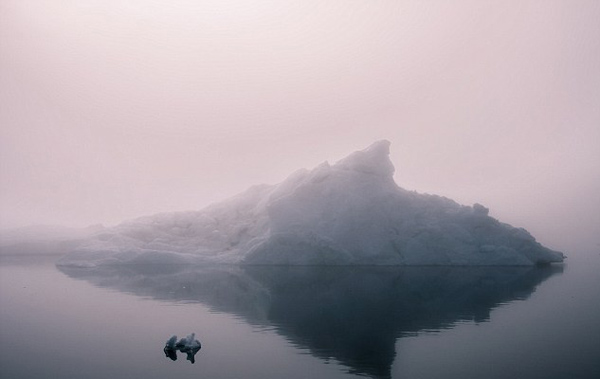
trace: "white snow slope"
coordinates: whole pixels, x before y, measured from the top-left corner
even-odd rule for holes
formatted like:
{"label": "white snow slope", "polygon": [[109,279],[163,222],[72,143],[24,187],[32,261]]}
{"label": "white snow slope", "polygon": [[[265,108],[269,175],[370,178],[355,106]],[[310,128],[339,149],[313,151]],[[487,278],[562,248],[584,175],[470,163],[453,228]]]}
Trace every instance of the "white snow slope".
{"label": "white snow slope", "polygon": [[543,247],[525,230],[502,223],[488,215],[488,209],[481,205],[463,206],[447,198],[408,191],[397,186],[393,179],[394,167],[389,158],[389,141],[377,141],[365,150],[355,152],[333,165],[326,162],[311,170],[299,170],[278,185],[258,185],[226,201],[212,205],[200,211],[162,214],[136,219],[102,231],[59,260],[58,264],[89,267],[106,264],[139,263],[203,263],[301,265],[532,265],[563,261],[563,254]]}

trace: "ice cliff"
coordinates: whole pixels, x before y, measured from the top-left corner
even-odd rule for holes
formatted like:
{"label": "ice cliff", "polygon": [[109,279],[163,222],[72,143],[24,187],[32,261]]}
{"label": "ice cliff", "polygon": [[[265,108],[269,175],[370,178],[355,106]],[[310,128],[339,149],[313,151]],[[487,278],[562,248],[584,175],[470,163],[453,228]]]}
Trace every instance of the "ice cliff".
{"label": "ice cliff", "polygon": [[278,185],[258,185],[226,201],[212,205],[200,211],[163,214],[136,219],[105,230],[92,237],[59,261],[59,265],[82,266],[129,263],[213,263],[291,265],[528,265],[562,262],[563,254],[543,247],[525,230],[502,223],[488,215],[488,209],[479,204],[464,206],[444,197],[420,194],[402,189],[393,180],[394,167],[389,158],[389,141],[378,141],[364,150],[355,152],[333,165],[326,162],[311,170],[299,170]]}

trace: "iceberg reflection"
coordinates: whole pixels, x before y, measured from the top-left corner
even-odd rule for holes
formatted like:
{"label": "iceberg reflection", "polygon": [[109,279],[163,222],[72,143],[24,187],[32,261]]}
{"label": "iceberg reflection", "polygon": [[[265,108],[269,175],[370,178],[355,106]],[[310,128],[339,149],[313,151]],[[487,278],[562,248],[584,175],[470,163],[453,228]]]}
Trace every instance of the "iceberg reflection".
{"label": "iceberg reflection", "polygon": [[527,298],[540,283],[554,274],[562,272],[562,266],[541,268],[517,267],[324,267],[223,266],[211,267],[122,265],[113,267],[103,266],[91,269],[59,267],[61,271],[71,277],[85,280],[99,286],[113,288],[123,292],[165,301],[203,303],[215,311],[235,314],[251,324],[271,328],[297,346],[324,360],[335,359],[355,373],[377,378],[388,378],[395,355],[395,343],[398,338],[424,331],[433,331],[448,328],[460,321],[484,322],[489,319],[490,311],[502,304]]}

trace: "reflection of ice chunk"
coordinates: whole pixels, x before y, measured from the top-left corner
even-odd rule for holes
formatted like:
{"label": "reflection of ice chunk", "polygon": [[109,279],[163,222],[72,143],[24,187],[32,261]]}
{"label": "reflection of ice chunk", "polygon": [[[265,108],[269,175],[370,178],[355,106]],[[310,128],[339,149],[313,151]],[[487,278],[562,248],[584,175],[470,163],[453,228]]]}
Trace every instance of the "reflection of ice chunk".
{"label": "reflection of ice chunk", "polygon": [[164,349],[165,355],[173,361],[177,360],[177,350],[187,355],[186,359],[192,363],[195,363],[195,355],[201,348],[201,344],[195,337],[195,333],[193,333],[177,341],[177,337],[178,336],[174,335],[168,339],[166,343]]}
{"label": "reflection of ice chunk", "polygon": [[218,263],[316,265],[364,264],[387,265],[532,265],[563,261],[563,255],[542,246],[526,231],[500,222],[488,215],[488,209],[481,205],[462,206],[447,198],[407,191],[397,186],[393,179],[394,168],[389,158],[389,141],[379,141],[362,151],[355,152],[333,165],[324,163],[312,170],[299,170],[277,186],[255,186],[231,199],[196,212],[162,214],[130,221],[96,235],[59,261],[59,265],[92,266],[131,263]]}

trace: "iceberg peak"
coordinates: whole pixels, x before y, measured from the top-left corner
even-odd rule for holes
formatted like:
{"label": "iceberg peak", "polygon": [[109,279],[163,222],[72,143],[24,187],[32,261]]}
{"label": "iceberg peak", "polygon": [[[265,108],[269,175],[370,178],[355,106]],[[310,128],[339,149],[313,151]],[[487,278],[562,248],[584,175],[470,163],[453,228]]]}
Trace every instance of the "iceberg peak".
{"label": "iceberg peak", "polygon": [[334,167],[339,169],[356,171],[369,174],[373,174],[379,176],[389,178],[393,176],[395,169],[389,157],[391,143],[387,140],[381,140],[375,142],[365,149],[363,150],[352,153],[335,164]]}

